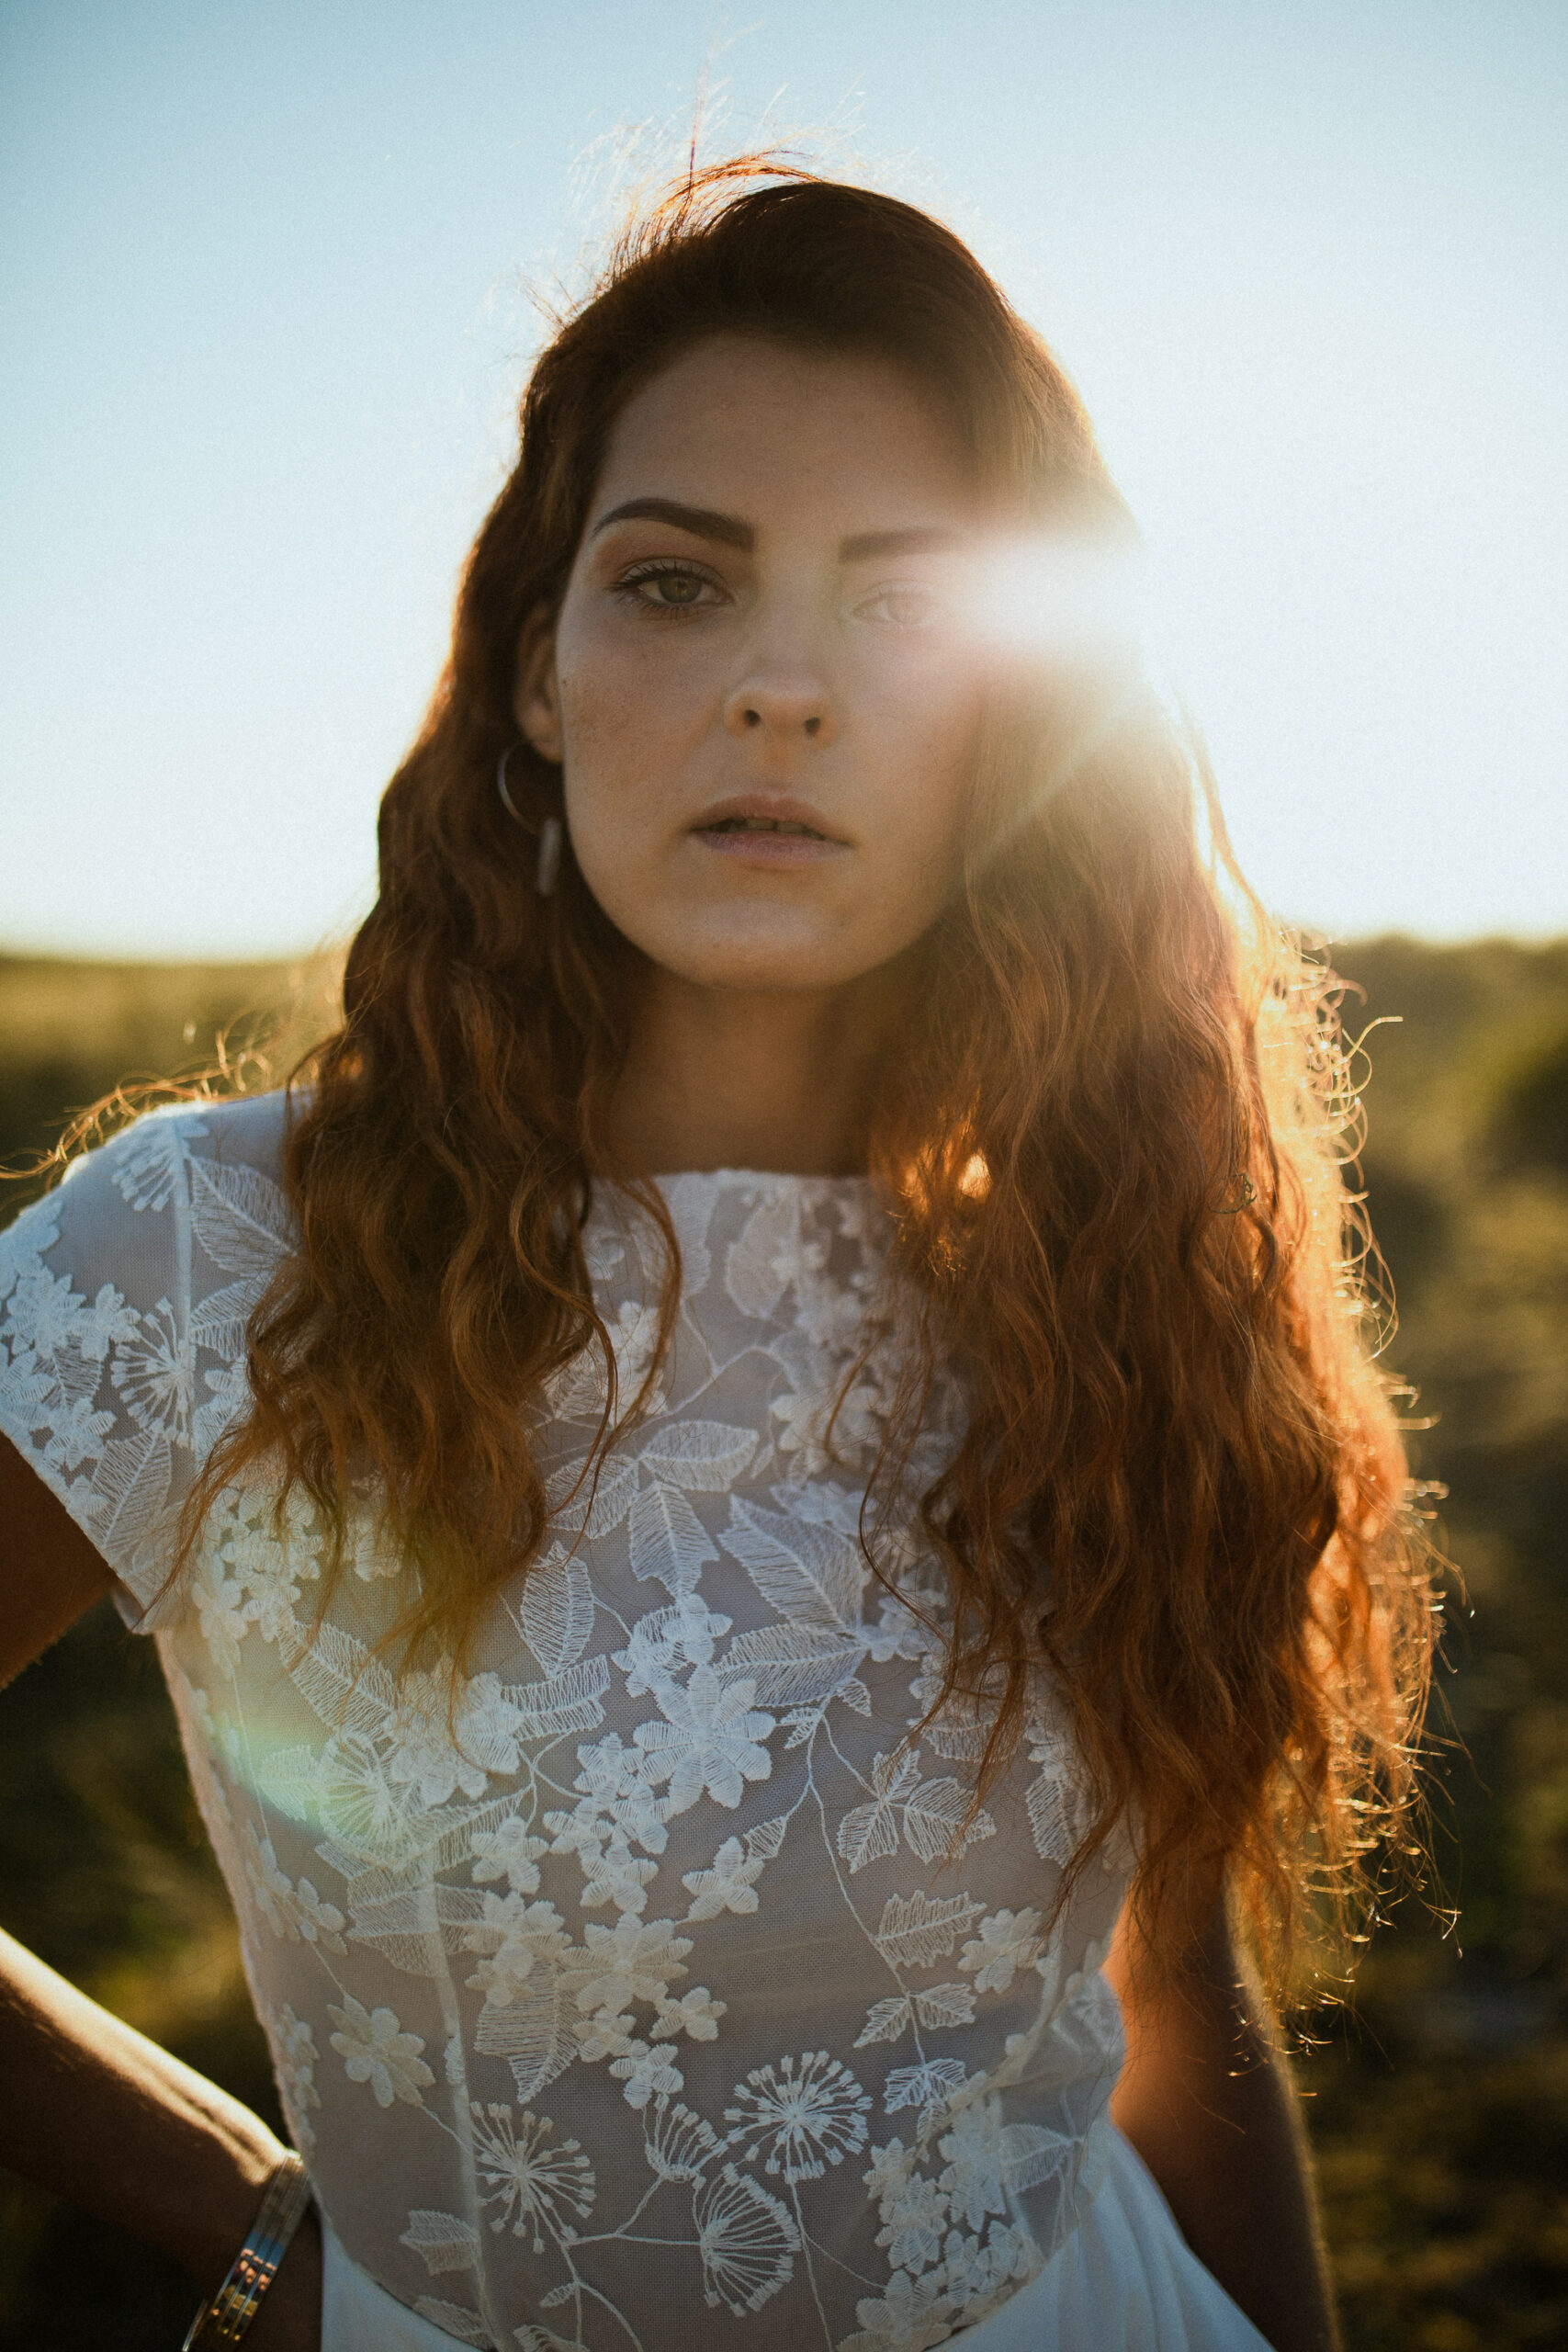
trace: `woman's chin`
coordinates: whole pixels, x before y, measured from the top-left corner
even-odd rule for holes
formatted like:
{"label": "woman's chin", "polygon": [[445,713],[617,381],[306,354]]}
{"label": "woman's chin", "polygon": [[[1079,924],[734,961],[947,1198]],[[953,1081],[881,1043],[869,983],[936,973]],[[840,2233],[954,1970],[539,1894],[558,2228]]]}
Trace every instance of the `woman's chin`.
{"label": "woman's chin", "polygon": [[848,986],[886,963],[899,948],[877,936],[858,940],[839,926],[825,926],[800,909],[754,905],[705,910],[679,921],[651,923],[646,917],[620,926],[657,972],[696,988],[736,992],[829,990]]}
{"label": "woman's chin", "polygon": [[865,976],[866,966],[845,968],[840,961],[806,952],[761,946],[682,955],[677,959],[650,958],[656,972],[674,981],[716,993],[744,995],[828,992],[849,986]]}

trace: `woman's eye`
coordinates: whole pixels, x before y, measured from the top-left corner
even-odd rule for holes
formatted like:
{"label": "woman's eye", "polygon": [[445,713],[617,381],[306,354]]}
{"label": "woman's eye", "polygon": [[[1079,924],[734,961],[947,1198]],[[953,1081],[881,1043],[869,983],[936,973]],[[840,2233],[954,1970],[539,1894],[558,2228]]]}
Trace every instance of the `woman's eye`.
{"label": "woman's eye", "polygon": [[905,583],[879,589],[857,607],[860,616],[879,624],[901,629],[926,628],[940,617],[943,603],[937,590],[922,583]]}
{"label": "woman's eye", "polygon": [[720,594],[716,583],[706,575],[682,566],[660,565],[626,574],[617,584],[617,592],[646,606],[664,613],[681,613],[707,607]]}

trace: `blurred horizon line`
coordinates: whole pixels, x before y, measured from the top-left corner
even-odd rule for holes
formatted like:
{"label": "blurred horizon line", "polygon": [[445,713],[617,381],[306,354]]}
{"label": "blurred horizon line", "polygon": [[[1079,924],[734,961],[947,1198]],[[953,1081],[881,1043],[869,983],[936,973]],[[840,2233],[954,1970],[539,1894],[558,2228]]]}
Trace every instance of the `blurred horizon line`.
{"label": "blurred horizon line", "polygon": [[[0,965],[74,965],[130,970],[267,968],[322,966],[345,957],[355,932],[350,931],[334,939],[286,948],[185,949],[161,951],[108,949],[92,950],[55,944],[37,944],[0,936]],[[1420,931],[1401,922],[1330,931],[1318,924],[1276,916],[1281,932],[1298,936],[1308,948],[1401,941],[1439,951],[1469,951],[1496,944],[1532,952],[1568,948],[1568,924],[1555,930],[1492,927],[1461,933]]]}

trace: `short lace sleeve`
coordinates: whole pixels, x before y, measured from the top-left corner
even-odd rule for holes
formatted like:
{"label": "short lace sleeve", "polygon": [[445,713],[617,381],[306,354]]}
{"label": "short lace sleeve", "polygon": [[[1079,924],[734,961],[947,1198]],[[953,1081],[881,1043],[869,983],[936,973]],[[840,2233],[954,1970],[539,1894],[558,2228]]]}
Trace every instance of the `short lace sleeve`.
{"label": "short lace sleeve", "polygon": [[203,1106],[152,1113],[73,1166],[59,1188],[26,1209],[0,1237],[0,1427],[93,1542],[117,1577],[116,1600],[128,1623],[151,1632],[178,1613],[169,1584],[178,1513],[197,1466],[242,1399],[244,1326],[284,1239],[280,1193],[271,1178],[253,1166],[256,1105]]}

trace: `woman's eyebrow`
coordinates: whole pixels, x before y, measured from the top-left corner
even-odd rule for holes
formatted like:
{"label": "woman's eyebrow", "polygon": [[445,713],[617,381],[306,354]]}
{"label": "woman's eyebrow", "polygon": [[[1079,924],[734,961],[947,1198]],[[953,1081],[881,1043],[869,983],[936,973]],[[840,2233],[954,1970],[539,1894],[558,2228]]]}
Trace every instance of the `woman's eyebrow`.
{"label": "woman's eyebrow", "polygon": [[[614,508],[593,526],[592,537],[618,523],[636,520],[658,521],[745,552],[753,551],[756,535],[753,527],[738,517],[660,497],[652,496],[632,499]],[[848,565],[893,556],[947,551],[962,544],[965,536],[954,527],[918,526],[855,535],[840,543],[839,562]]]}
{"label": "woman's eyebrow", "polygon": [[595,537],[615,523],[632,520],[662,521],[695,536],[703,537],[748,552],[754,547],[755,535],[751,526],[736,517],[658,497],[645,497],[629,501],[610,511],[592,528]]}
{"label": "woman's eyebrow", "polygon": [[954,528],[940,526],[913,526],[908,528],[862,534],[844,540],[839,549],[839,560],[844,564],[877,560],[887,556],[946,551],[963,545],[966,535]]}

